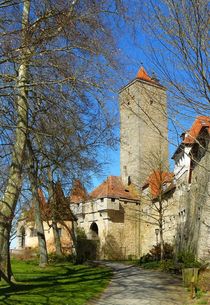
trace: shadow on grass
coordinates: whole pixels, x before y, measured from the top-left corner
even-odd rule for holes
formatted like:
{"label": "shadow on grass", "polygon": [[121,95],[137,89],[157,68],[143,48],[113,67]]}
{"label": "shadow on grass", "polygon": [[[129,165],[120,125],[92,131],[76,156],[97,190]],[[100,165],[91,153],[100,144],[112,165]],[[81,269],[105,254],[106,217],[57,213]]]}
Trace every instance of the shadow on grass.
{"label": "shadow on grass", "polygon": [[23,279],[13,287],[4,286],[0,287],[0,304],[10,305],[13,304],[38,304],[42,305],[47,304],[54,304],[58,305],[65,304],[82,304],[96,294],[100,292],[108,281],[111,275],[111,271],[106,269],[90,268],[84,267],[76,268],[65,266],[58,266],[59,268],[56,275],[56,269],[51,271],[52,275],[45,275],[41,276],[31,273],[32,274],[27,273],[27,279]]}

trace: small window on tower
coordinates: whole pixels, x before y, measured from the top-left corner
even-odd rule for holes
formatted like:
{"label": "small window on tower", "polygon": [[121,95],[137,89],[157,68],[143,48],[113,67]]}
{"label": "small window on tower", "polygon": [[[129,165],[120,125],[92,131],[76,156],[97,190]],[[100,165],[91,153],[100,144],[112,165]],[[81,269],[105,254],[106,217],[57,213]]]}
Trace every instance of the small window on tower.
{"label": "small window on tower", "polygon": [[154,104],[153,103],[153,100],[150,100],[150,105]]}
{"label": "small window on tower", "polygon": [[111,201],[114,202],[115,202],[115,198],[111,198]]}
{"label": "small window on tower", "polygon": [[130,105],[130,102],[127,102],[127,105]]}

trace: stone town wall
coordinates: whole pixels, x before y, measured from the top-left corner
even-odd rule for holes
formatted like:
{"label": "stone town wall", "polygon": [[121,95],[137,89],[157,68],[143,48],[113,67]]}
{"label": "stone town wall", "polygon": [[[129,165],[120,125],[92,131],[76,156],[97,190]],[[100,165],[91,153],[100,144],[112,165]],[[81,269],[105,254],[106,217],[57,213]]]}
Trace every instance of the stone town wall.
{"label": "stone town wall", "polygon": [[[160,234],[156,235],[155,229],[159,229],[158,220],[159,216],[156,210],[154,205],[158,206],[158,202],[152,202],[145,193],[141,203],[141,246],[142,252],[141,250],[141,255],[147,254],[151,248],[155,245],[160,242]],[[174,193],[171,191],[167,196],[161,203],[164,209],[163,218],[163,236],[164,242],[166,242],[173,245],[175,243],[175,239],[177,223],[177,207],[174,197],[175,199]]]}
{"label": "stone town wall", "polygon": [[142,185],[145,181],[151,171],[151,155],[156,154],[161,154],[167,166],[168,159],[167,122],[167,115],[166,94],[165,89],[155,85],[151,85],[145,82],[139,80],[135,80],[120,92],[120,109],[121,135],[120,168],[122,177],[125,183],[128,176],[130,176],[132,181],[137,185]]}

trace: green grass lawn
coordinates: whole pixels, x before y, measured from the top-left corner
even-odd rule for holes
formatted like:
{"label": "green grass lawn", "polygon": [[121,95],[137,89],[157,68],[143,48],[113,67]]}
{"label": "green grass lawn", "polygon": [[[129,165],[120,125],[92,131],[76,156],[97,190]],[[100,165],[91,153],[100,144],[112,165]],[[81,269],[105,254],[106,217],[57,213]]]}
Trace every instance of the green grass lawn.
{"label": "green grass lawn", "polygon": [[38,267],[36,261],[23,261],[13,260],[12,266],[14,275],[17,282],[16,286],[12,288],[5,284],[0,283],[0,304],[10,305],[24,305],[28,304],[41,305],[76,305],[85,304],[86,301],[100,294],[109,282],[111,275],[111,271],[106,268],[98,267],[89,267],[85,265],[74,265],[70,263],[63,263],[51,265],[45,268]]}

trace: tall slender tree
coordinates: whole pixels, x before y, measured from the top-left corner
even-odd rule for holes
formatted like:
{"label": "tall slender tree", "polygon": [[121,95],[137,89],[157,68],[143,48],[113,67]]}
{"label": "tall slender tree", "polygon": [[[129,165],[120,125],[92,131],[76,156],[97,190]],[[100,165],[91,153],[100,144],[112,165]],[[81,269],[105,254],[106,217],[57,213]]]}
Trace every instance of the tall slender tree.
{"label": "tall slender tree", "polygon": [[22,24],[22,28],[20,40],[19,63],[18,74],[16,78],[17,96],[15,103],[17,115],[17,126],[15,130],[15,141],[13,147],[13,151],[11,159],[11,164],[9,169],[9,173],[3,198],[0,201],[0,268],[1,272],[8,280],[10,283],[11,275],[11,271],[9,257],[9,243],[11,224],[15,210],[16,205],[22,185],[22,170],[25,150],[28,124],[28,92],[27,88],[28,80],[28,70],[29,58],[31,54],[28,44],[28,34],[29,22],[30,4],[30,0],[25,0],[23,3]]}

